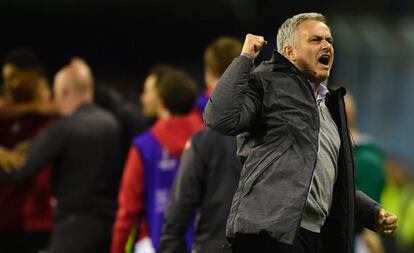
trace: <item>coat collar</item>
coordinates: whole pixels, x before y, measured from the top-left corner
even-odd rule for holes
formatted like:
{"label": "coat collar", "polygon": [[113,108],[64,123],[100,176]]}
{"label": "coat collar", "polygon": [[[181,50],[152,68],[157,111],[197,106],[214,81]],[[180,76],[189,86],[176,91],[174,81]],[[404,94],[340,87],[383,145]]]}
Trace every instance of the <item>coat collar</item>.
{"label": "coat collar", "polygon": [[285,57],[281,54],[275,50],[274,51],[274,52],[270,61],[270,62],[274,64],[273,70],[283,71],[287,71],[302,75],[303,75],[301,71],[292,63]]}

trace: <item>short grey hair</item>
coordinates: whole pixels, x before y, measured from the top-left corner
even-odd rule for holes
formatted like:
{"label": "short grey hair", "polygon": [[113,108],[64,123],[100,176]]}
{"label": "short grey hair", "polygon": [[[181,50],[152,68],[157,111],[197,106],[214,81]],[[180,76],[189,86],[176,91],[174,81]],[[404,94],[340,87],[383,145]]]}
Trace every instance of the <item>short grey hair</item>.
{"label": "short grey hair", "polygon": [[283,54],[283,49],[287,46],[292,46],[296,47],[298,42],[297,41],[297,33],[296,33],[298,25],[302,22],[308,20],[316,20],[327,24],[325,16],[319,13],[302,13],[294,16],[288,19],[279,27],[276,40],[277,42],[277,51],[281,54]]}

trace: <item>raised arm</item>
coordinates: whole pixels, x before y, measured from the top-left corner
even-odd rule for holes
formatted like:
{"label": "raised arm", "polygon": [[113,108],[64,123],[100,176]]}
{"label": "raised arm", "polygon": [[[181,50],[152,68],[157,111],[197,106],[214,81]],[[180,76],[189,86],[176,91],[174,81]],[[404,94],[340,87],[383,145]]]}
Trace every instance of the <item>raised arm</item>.
{"label": "raised arm", "polygon": [[266,42],[262,36],[247,34],[242,51],[241,56],[235,58],[223,74],[218,83],[210,98],[203,115],[205,121],[208,126],[226,135],[236,135],[250,128],[260,110],[262,97],[259,81],[254,74],[251,74],[254,60],[266,44]]}

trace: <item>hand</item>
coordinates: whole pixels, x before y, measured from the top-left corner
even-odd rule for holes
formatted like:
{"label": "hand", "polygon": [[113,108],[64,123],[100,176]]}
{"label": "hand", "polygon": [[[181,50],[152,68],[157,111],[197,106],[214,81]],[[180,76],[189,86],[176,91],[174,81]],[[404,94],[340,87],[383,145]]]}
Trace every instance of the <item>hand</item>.
{"label": "hand", "polygon": [[368,252],[375,253],[385,253],[385,250],[383,245],[381,239],[380,235],[368,229],[364,229],[361,234],[362,238],[366,245],[369,250]]}
{"label": "hand", "polygon": [[378,212],[376,222],[376,231],[384,235],[390,235],[394,233],[394,232],[397,228],[397,220],[398,220],[397,216],[393,214],[386,211],[385,209],[381,208]]}
{"label": "hand", "polygon": [[241,54],[249,54],[254,60],[262,50],[267,44],[267,41],[265,41],[263,36],[259,36],[251,34],[247,34],[246,36],[242,50]]}
{"label": "hand", "polygon": [[25,157],[21,154],[17,152],[7,150],[7,149],[0,147],[0,167],[4,172],[8,174],[12,172],[14,170],[19,170],[25,163]]}

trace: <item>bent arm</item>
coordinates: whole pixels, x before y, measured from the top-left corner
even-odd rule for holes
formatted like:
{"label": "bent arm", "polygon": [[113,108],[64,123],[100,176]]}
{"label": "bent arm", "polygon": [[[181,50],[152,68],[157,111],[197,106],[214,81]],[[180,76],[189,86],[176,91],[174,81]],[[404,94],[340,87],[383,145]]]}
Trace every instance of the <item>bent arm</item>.
{"label": "bent arm", "polygon": [[203,115],[205,121],[208,126],[225,135],[236,135],[247,130],[253,123],[261,107],[261,94],[256,76],[251,74],[253,64],[251,59],[245,56],[236,57],[223,74],[218,83],[209,100]]}
{"label": "bent arm", "polygon": [[367,195],[360,191],[356,191],[356,200],[355,217],[357,222],[361,225],[371,230],[375,231],[376,222],[376,218],[381,207],[379,204],[367,196]]}
{"label": "bent arm", "polygon": [[55,104],[51,102],[47,101],[34,101],[32,102],[23,103],[17,104],[9,104],[3,103],[0,107],[0,118],[17,118],[25,115],[34,114],[46,116],[51,117],[55,117],[59,116],[59,112],[58,112]]}

